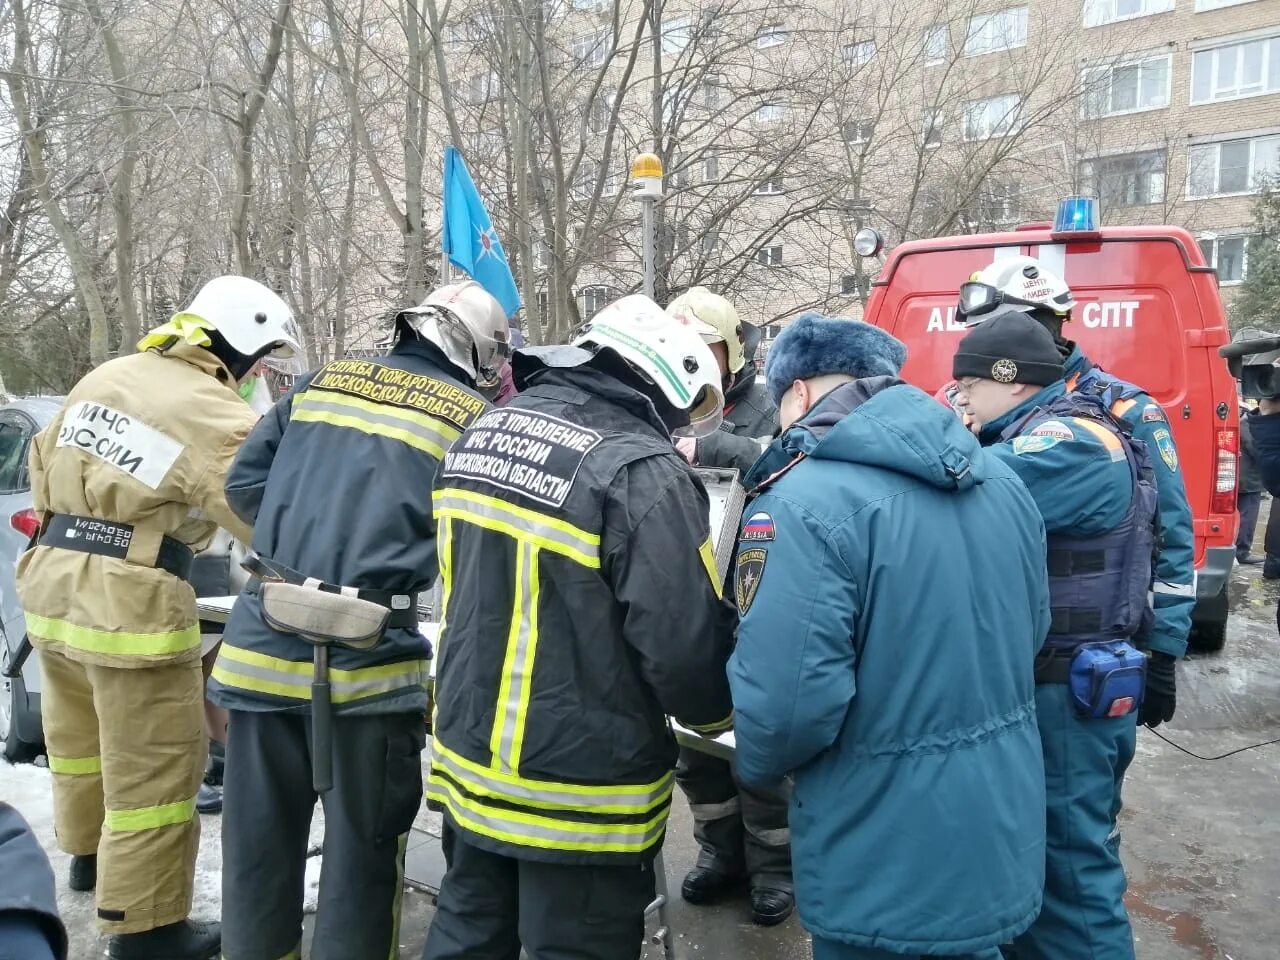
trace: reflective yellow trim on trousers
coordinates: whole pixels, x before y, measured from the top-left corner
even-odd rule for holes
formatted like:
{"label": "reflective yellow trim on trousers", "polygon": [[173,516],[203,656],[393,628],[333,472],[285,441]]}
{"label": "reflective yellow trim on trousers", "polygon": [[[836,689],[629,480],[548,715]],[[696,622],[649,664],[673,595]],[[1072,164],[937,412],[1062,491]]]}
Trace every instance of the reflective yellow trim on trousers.
{"label": "reflective yellow trim on trousers", "polygon": [[460,431],[455,427],[428,415],[405,410],[388,404],[380,404],[317,388],[300,393],[293,402],[290,415],[291,419],[307,422],[318,422],[397,440],[428,453],[437,459],[443,459],[444,451],[460,436]]}
{"label": "reflective yellow trim on trousers", "polygon": [[688,724],[689,729],[700,734],[709,736],[718,734],[733,728],[734,716],[732,709],[726,719],[707,725],[696,725]]}
{"label": "reflective yellow trim on trousers", "polygon": [[186,800],[160,805],[122,810],[109,810],[105,812],[104,825],[107,830],[114,832],[138,832],[188,822],[194,817],[196,799],[194,796]]}
{"label": "reflective yellow trim on trousers", "polygon": [[517,845],[577,852],[618,853],[641,853],[654,845],[662,836],[670,809],[664,808],[647,822],[636,824],[610,824],[560,820],[494,807],[486,807],[462,796],[448,781],[434,780],[427,792],[427,798],[442,803],[461,826],[482,835]]}
{"label": "reflective yellow trim on trousers", "polygon": [[78,758],[67,758],[59,757],[49,754],[48,759],[49,769],[53,774],[70,775],[101,775],[101,757],[97,756]]}
{"label": "reflective yellow trim on trousers", "polygon": [[699,555],[711,582],[717,598],[721,598],[723,589],[713,548],[709,538],[699,546]]}
{"label": "reflective yellow trim on trousers", "polygon": [[600,568],[600,536],[574,526],[560,518],[511,504],[497,498],[455,488],[443,488],[433,493],[433,504],[437,516],[452,517],[510,536],[515,539],[564,556],[592,569]]}
{"label": "reflective yellow trim on trousers", "polygon": [[662,803],[671,795],[675,774],[670,772],[657,780],[647,784],[587,785],[528,779],[515,774],[494,771],[451,750],[437,736],[431,747],[433,762],[440,761],[440,766],[475,792],[556,808],[576,809],[586,806],[596,809],[611,804],[617,804],[619,809],[601,810],[612,813],[645,813]]}
{"label": "reflective yellow trim on trousers", "polygon": [[62,620],[50,618],[27,612],[26,621],[28,631],[32,636],[43,640],[63,643],[71,648],[91,653],[125,655],[166,655],[182,653],[200,647],[200,631],[198,623],[176,630],[148,633],[116,632],[81,626]]}
{"label": "reflective yellow trim on trousers", "polygon": [[[225,686],[299,700],[310,700],[314,668],[311,662],[292,661],[233,646],[224,642],[211,675]],[[330,668],[331,699],[335,703],[345,703],[414,686],[424,687],[429,681],[429,662],[423,658],[354,669]]]}

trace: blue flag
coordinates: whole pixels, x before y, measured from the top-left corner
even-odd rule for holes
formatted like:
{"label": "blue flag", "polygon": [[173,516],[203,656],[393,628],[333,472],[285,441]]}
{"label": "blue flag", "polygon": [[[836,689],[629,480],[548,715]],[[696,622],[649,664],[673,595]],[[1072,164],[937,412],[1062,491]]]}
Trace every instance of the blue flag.
{"label": "blue flag", "polygon": [[451,144],[445,148],[443,194],[443,247],[449,262],[479,283],[501,304],[509,318],[521,308],[521,300],[505,253],[475,185],[460,154]]}

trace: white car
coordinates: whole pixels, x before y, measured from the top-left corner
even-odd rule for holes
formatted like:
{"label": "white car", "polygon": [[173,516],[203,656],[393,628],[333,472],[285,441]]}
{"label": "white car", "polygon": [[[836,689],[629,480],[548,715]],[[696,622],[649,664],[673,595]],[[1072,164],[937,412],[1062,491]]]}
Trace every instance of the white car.
{"label": "white car", "polygon": [[32,505],[27,463],[31,438],[53,420],[63,402],[62,397],[17,398],[0,406],[0,752],[11,762],[29,761],[44,750],[40,706],[40,680],[37,656],[32,655],[26,639],[24,615],[15,588],[16,563],[36,529],[37,521]]}

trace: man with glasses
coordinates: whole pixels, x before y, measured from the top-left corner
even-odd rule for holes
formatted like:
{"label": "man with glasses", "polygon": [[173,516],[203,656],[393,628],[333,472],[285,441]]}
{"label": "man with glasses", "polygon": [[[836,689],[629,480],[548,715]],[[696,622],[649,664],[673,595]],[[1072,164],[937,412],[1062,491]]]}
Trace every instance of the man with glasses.
{"label": "man with glasses", "polygon": [[1066,392],[1097,395],[1128,432],[1145,444],[1154,470],[1159,497],[1160,547],[1153,586],[1155,623],[1147,642],[1150,653],[1146,691],[1140,721],[1152,728],[1173,718],[1176,707],[1176,662],[1185,653],[1196,596],[1193,523],[1172,431],[1162,407],[1139,387],[1116,378],[1091,361],[1074,341],[1063,338],[1063,329],[1077,303],[1065,281],[1032,257],[1020,256],[997,261],[962,286],[956,315],[969,325],[980,323],[1004,309],[1025,313],[1048,330],[1063,361]]}
{"label": "man with glasses", "polygon": [[1046,770],[1047,850],[1043,909],[1032,927],[1014,941],[1015,960],[1133,960],[1133,937],[1123,901],[1126,881],[1118,850],[1121,782],[1135,751],[1138,710],[1142,700],[1145,658],[1136,647],[1151,628],[1150,589],[1155,548],[1156,492],[1147,450],[1109,413],[1101,397],[1066,390],[1061,353],[1045,328],[1021,312],[1005,309],[971,330],[961,342],[953,362],[960,406],[971,415],[981,445],[1021,476],[1042,514],[1047,536],[1051,624],[1035,666],[1035,701]]}

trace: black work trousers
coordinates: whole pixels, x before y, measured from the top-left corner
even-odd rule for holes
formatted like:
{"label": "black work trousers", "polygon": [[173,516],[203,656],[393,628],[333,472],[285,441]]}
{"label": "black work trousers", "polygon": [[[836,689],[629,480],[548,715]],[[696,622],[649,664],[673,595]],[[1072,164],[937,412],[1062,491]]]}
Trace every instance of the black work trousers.
{"label": "black work trousers", "polygon": [[[333,788],[322,796],[325,826],[319,896],[310,960],[386,960],[397,956],[406,840],[422,799],[421,753],[425,743],[424,718],[417,714],[333,717]],[[222,821],[223,874],[223,960],[291,960],[300,956],[303,917],[304,879],[309,831],[316,795],[312,788],[310,715],[232,711],[228,737]]]}
{"label": "black work trousers", "polygon": [[753,887],[792,891],[791,851],[788,818],[789,795],[785,785],[774,790],[761,790],[739,783],[734,770],[728,761],[682,745],[677,770],[677,780],[689,802],[694,824],[694,836],[699,845],[698,866],[735,876],[747,874]]}
{"label": "black work trousers", "polygon": [[626,866],[557,864],[500,855],[468,843],[446,821],[442,839],[447,868],[440,891],[437,910],[428,933],[423,960],[518,960],[522,946],[530,960],[638,960],[643,944],[646,907],[653,901],[655,887],[652,861]]}

